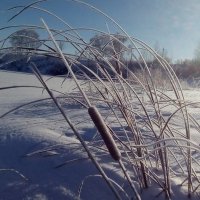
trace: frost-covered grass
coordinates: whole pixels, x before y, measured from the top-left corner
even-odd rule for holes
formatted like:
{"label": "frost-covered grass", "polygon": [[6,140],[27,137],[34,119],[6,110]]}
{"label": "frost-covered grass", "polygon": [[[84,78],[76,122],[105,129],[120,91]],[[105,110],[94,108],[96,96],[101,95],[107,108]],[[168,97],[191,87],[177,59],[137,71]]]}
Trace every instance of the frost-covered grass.
{"label": "frost-covered grass", "polygon": [[[121,32],[120,34],[127,38],[127,44],[121,43],[114,34],[102,33],[110,37],[109,44],[118,41],[123,47],[123,51],[128,52],[126,56],[139,63],[140,71],[131,71],[120,58],[121,51],[105,56],[103,52],[94,47],[80,36],[77,29],[70,27],[66,22],[59,19],[65,26],[62,31],[50,28],[47,21],[42,20],[43,27],[32,26],[31,28],[41,29],[49,35],[47,39],[42,40],[43,46],[37,49],[25,49],[29,56],[37,54],[57,57],[63,62],[69,73],[63,77],[43,77],[34,62],[28,58],[27,62],[31,67],[34,75],[0,72],[0,92],[1,156],[0,167],[2,173],[1,184],[1,193],[4,199],[55,199],[153,199],[157,197],[161,199],[186,199],[190,197],[198,199],[200,182],[199,177],[199,114],[199,91],[183,90],[181,85],[170,65],[147,45],[143,42],[128,35],[125,30],[112,19],[101,11],[86,3],[75,0],[73,1],[88,7],[101,14],[113,23]],[[61,51],[58,45],[59,38],[76,49],[77,54],[71,55]],[[156,69],[151,67],[146,61],[141,51],[145,51],[152,55],[157,62]],[[96,70],[92,70],[85,64],[80,62],[80,59],[89,59],[93,59]],[[18,7],[22,10],[14,17],[26,10],[32,8],[38,10],[41,0],[26,7]],[[81,80],[73,70],[73,66],[78,66],[83,75]],[[125,69],[128,75],[126,78],[116,71],[117,67],[121,69]],[[95,29],[89,29],[95,32],[102,32]],[[56,14],[48,13],[57,18]],[[13,50],[12,47],[6,49]]]}
{"label": "frost-covered grass", "polygon": [[[99,176],[97,171],[89,160],[87,155],[81,147],[80,143],[73,134],[69,127],[62,118],[51,100],[46,100],[43,102],[37,102],[23,107],[9,114],[1,119],[1,169],[15,169],[29,180],[26,180],[12,171],[2,171],[1,176],[1,193],[3,198],[7,199],[20,198],[35,199],[39,198],[50,199],[63,198],[74,199],[78,194],[78,189],[84,179],[85,180],[81,194],[82,199],[94,198],[92,199],[111,199],[115,199],[104,182]],[[61,103],[69,117],[73,122],[103,168],[109,176],[125,189],[128,194],[132,197],[132,193],[119,168],[118,164],[112,160],[102,142],[101,138],[96,131],[87,113],[87,110],[74,100],[66,97]],[[2,91],[0,105],[2,114],[17,106],[27,102],[48,97],[46,93],[42,93],[41,89],[26,89],[19,88]],[[170,153],[170,173],[173,195],[173,199],[184,198],[187,193],[187,188],[184,184],[181,188],[180,184],[188,174],[182,172],[180,167],[172,155],[172,151],[183,168],[185,165],[180,149],[170,146],[168,149]],[[126,146],[128,145],[124,134],[125,130],[130,139],[131,137],[131,132],[126,125],[120,127],[115,118],[106,106],[99,102],[98,106],[107,123]],[[34,76],[30,75],[6,72],[0,72],[1,86],[10,86],[9,79],[13,81],[13,85],[26,84],[28,79],[30,85],[37,85]],[[153,199],[161,190],[160,186],[156,184],[149,177],[149,188],[142,191],[142,199]],[[147,166],[156,174],[158,181],[163,179],[162,169],[157,160],[158,166],[156,166],[155,155],[151,155],[148,159],[152,162],[152,166],[146,161]],[[123,146],[116,141],[123,156],[123,161],[125,162],[131,176],[136,180],[137,176],[129,164]],[[179,120],[178,115],[171,123],[174,133],[184,131],[183,123]],[[152,141],[152,134],[147,128],[143,127],[141,121],[146,119],[138,117],[137,121],[140,121],[140,128],[146,141]],[[191,101],[199,98],[200,92],[198,91],[188,90],[184,92],[187,100]],[[50,81],[51,88],[58,89],[62,79],[57,78]],[[198,145],[199,133],[192,127],[192,140]],[[198,107],[192,106],[190,112],[198,121],[199,117]],[[163,109],[163,114],[166,118],[170,116],[172,109]],[[193,158],[198,160],[198,151],[194,149],[192,153]],[[137,164],[129,151],[130,162]],[[72,80],[68,79],[66,83],[71,84]],[[175,144],[168,141],[168,146]],[[154,149],[149,145],[148,150]],[[140,110],[139,107],[135,106],[135,109]],[[153,110],[149,108],[149,114]],[[160,199],[164,198],[162,193]],[[3,96],[7,98],[6,102]],[[193,165],[195,168],[195,159]],[[126,123],[121,120],[121,123]],[[198,165],[195,170],[198,170]],[[134,155],[134,158],[138,156]]]}

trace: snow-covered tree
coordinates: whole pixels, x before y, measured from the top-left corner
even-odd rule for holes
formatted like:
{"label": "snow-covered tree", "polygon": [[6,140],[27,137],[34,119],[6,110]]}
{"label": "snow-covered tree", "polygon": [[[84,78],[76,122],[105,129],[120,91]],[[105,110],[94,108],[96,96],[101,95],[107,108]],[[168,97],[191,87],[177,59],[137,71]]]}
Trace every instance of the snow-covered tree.
{"label": "snow-covered tree", "polygon": [[23,29],[15,32],[10,36],[10,40],[9,40],[12,46],[12,47],[17,48],[22,50],[28,48],[35,48],[35,49],[40,47],[41,43],[39,39],[39,35],[35,30],[31,29]]}
{"label": "snow-covered tree", "polygon": [[99,35],[94,35],[90,40],[91,45],[96,48],[97,51],[104,57],[108,59],[114,60],[115,64],[113,65],[116,67],[116,71],[121,75],[122,73],[120,64],[118,61],[123,59],[124,53],[123,48],[124,50],[124,47],[123,42],[124,44],[127,40],[127,37],[121,35],[117,33],[118,34],[113,34],[107,35],[103,34]]}

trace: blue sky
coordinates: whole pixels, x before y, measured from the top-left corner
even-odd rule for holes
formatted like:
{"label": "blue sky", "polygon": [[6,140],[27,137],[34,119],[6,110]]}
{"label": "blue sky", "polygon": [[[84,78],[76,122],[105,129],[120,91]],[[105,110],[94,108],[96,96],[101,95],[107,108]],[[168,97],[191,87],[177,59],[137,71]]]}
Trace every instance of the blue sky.
{"label": "blue sky", "polygon": [[[155,46],[156,42],[161,48],[165,48],[170,56],[173,60],[189,58],[187,59],[193,58],[195,49],[200,41],[200,0],[89,0],[85,1],[97,7],[111,16],[131,35],[142,40],[151,46]],[[91,27],[106,31],[106,23],[108,23],[110,29],[114,32],[120,31],[115,27],[105,18],[84,6],[82,6],[74,2],[63,0],[50,0],[46,2],[39,4],[42,8],[47,8],[66,20],[71,25],[74,27]],[[17,5],[24,5],[29,4],[33,0],[1,0],[0,15],[0,27],[15,24],[34,24],[41,25],[40,17],[43,17],[48,24],[52,27],[55,27],[60,29],[64,28],[60,22],[53,18],[33,10],[24,13],[9,24],[7,21],[15,12],[14,11],[10,12],[6,11],[7,8]],[[91,33],[81,32],[80,34],[87,39],[91,38]],[[5,36],[7,32],[3,31],[0,36],[1,38]]]}

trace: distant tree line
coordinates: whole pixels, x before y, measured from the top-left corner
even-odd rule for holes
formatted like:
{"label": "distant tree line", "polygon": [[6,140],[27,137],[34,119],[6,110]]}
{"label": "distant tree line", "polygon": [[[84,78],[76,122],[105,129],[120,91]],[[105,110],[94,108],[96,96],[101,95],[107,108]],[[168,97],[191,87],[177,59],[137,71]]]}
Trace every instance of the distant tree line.
{"label": "distant tree line", "polygon": [[[80,62],[83,63],[93,71],[101,76],[101,73],[98,69],[97,63],[104,67],[113,76],[115,76],[113,72],[109,68],[106,63],[105,60],[109,61],[119,75],[124,77],[128,77],[128,72],[126,69],[136,72],[134,71],[140,70],[141,66],[144,64],[142,60],[139,62],[131,59],[127,59],[126,55],[127,51],[125,44],[127,43],[127,38],[117,33],[115,34],[97,34],[90,38],[90,44],[93,48],[93,59],[90,58],[81,60]],[[23,54],[27,52],[32,49],[38,49],[42,44],[39,34],[33,29],[22,29],[17,31],[11,35],[9,40],[11,45],[15,51]],[[177,61],[176,63],[171,64],[175,71],[178,77],[185,79],[189,79],[193,78],[200,77],[200,42],[195,51],[194,59]],[[58,63],[58,58],[50,61],[54,67],[51,67],[48,73],[53,74],[60,74],[67,73],[67,71],[61,60]],[[146,61],[149,67],[155,67],[160,65],[157,60],[153,58],[145,51],[141,49],[141,54]],[[160,48],[157,42],[154,48],[155,51],[169,62],[171,62],[171,60],[167,54],[167,52],[164,48]],[[83,70],[77,63],[76,67],[75,64],[73,67],[77,73],[82,74],[87,73],[85,74],[92,76],[92,74],[87,71]],[[65,44],[62,40],[58,40],[58,44],[61,50],[63,50]],[[45,59],[49,62],[50,58]],[[12,66],[14,70],[14,63]],[[124,64],[126,68],[122,67]]]}

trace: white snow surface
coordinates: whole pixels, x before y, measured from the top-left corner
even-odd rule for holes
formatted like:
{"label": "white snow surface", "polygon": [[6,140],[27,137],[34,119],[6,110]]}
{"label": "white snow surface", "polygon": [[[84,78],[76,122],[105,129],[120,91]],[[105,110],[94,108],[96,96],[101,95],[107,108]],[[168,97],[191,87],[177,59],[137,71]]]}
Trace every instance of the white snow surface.
{"label": "white snow surface", "polygon": [[[75,136],[51,100],[37,102],[18,109],[0,119],[0,200],[57,200],[83,199],[88,200],[92,199],[97,200],[108,200],[115,199],[115,197],[106,183],[99,175],[99,173],[93,164],[88,158],[87,154],[84,150]],[[47,93],[37,88],[12,88],[14,89],[0,90],[0,116],[18,106],[28,102],[48,97]],[[65,106],[66,113],[71,118],[72,122],[77,124],[78,129],[86,142],[93,136],[91,131],[94,125],[87,122],[88,115],[86,110],[79,104],[69,99]],[[0,71],[0,87],[29,85],[30,86],[41,86],[35,75]],[[110,177],[123,187],[128,189],[128,184],[125,180],[117,163],[113,161],[110,157],[100,154],[97,158],[99,162],[109,177]],[[48,81],[48,85],[55,90],[64,91],[69,93],[73,92],[74,84],[71,79],[67,79],[61,87],[63,79],[57,78],[53,78]],[[173,192],[172,199],[176,200],[187,199],[186,189],[179,185],[182,180],[176,177],[172,181],[172,186]],[[159,190],[157,186],[153,186],[142,191],[141,196],[142,200],[161,199],[165,199],[163,195],[158,196]],[[184,91],[187,101],[198,101],[200,98],[200,90],[188,90]],[[199,109],[195,107],[189,111],[197,118],[200,118]],[[200,137],[194,130],[193,135],[193,139],[198,145],[200,142]],[[83,180],[85,180],[79,199],[78,194],[79,188]],[[71,161],[62,166],[57,167],[67,161]],[[131,196],[131,191],[127,189],[127,193]],[[123,199],[128,199],[124,196]]]}

